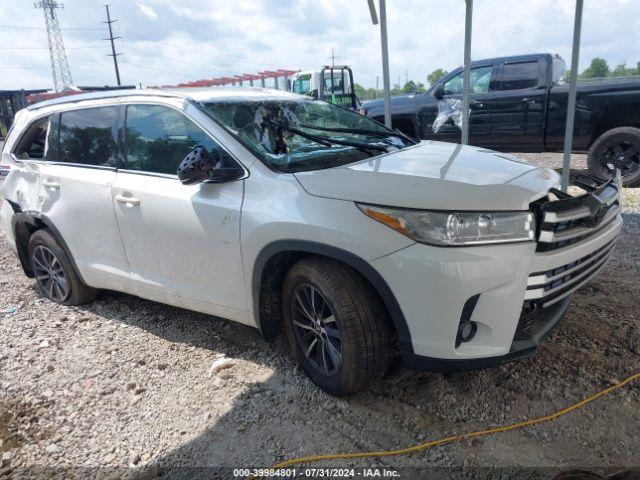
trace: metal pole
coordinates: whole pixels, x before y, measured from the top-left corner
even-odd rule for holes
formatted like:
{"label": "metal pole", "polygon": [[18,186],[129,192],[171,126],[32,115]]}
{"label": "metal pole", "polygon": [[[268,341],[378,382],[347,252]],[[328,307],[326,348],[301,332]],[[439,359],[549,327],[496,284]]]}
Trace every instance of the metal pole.
{"label": "metal pole", "polygon": [[567,192],[568,188],[570,169],[570,157],[571,157],[575,115],[577,82],[580,42],[583,5],[583,0],[576,0],[572,52],[570,81],[564,142],[563,159],[562,182],[561,187],[563,192]]}
{"label": "metal pole", "polygon": [[374,0],[367,0],[369,8],[372,21],[373,25],[377,25],[378,23],[377,13],[375,7]]}
{"label": "metal pole", "polygon": [[463,85],[462,127],[461,136],[461,144],[468,145],[469,141],[469,97],[470,75],[471,52],[472,18],[473,0],[465,0],[466,6],[465,27],[464,50],[464,62]]}
{"label": "metal pole", "polygon": [[117,59],[118,54],[116,54],[114,43],[114,39],[112,29],[112,23],[115,23],[110,18],[109,5],[105,5],[107,16],[107,22],[102,22],[108,24],[110,38],[109,39],[111,44],[112,54],[115,70],[117,82],[117,86],[121,86],[121,83],[119,71]]}
{"label": "metal pole", "polygon": [[386,11],[386,0],[379,0],[380,16],[381,45],[382,53],[383,75],[384,101],[384,118],[385,124],[388,128],[392,128],[391,115],[391,107],[390,78],[389,66],[388,49],[387,22]]}

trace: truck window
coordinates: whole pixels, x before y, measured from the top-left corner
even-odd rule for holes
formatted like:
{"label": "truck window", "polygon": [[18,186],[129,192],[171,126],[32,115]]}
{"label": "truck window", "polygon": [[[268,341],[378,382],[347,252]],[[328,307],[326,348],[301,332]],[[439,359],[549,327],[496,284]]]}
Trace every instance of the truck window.
{"label": "truck window", "polygon": [[516,90],[536,87],[538,82],[538,63],[536,59],[535,61],[515,63],[505,63],[503,67],[502,79],[501,80],[499,90]]}
{"label": "truck window", "polygon": [[[477,67],[471,69],[470,74],[470,93],[484,93],[488,92],[491,78],[492,67],[490,64],[489,66]],[[463,72],[461,72],[444,83],[443,90],[445,95],[462,94],[463,92]]]}
{"label": "truck window", "polygon": [[308,93],[311,89],[311,74],[305,74],[297,76],[293,83],[293,93],[304,94]]}

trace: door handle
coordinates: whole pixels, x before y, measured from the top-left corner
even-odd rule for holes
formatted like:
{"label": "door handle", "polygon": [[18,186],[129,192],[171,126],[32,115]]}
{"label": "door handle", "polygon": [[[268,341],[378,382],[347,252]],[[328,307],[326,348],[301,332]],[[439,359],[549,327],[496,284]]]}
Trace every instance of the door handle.
{"label": "door handle", "polygon": [[42,183],[44,187],[54,190],[58,190],[60,188],[60,184],[59,183],[49,179],[47,179],[42,182]]}
{"label": "door handle", "polygon": [[528,98],[526,97],[522,99],[522,102],[525,103],[530,104],[534,104],[538,102],[534,99]]}
{"label": "door handle", "polygon": [[130,196],[119,195],[115,195],[115,200],[120,203],[123,204],[128,207],[131,207],[140,205],[140,200],[137,198]]}
{"label": "door handle", "polygon": [[480,101],[472,101],[470,106],[475,108],[478,109],[484,108],[484,102]]}

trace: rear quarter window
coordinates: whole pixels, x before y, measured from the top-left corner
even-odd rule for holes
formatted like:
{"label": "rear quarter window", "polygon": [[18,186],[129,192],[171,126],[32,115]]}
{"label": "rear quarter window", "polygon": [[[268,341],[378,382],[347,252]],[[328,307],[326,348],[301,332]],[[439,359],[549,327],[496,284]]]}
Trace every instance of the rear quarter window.
{"label": "rear quarter window", "polygon": [[500,84],[500,90],[516,90],[536,87],[538,83],[538,62],[537,60],[529,62],[509,63],[504,63],[502,77]]}
{"label": "rear quarter window", "polygon": [[34,121],[26,128],[17,142],[13,152],[16,158],[23,160],[54,160],[55,143],[52,126],[52,120],[53,116],[47,116]]}

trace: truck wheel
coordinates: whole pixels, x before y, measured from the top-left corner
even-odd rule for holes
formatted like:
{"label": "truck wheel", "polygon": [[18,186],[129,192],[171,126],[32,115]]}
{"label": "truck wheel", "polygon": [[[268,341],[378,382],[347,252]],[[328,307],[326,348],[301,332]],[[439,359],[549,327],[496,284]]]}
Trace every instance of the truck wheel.
{"label": "truck wheel", "polygon": [[284,325],[291,348],[298,363],[316,385],[331,394],[339,396],[349,395],[364,389],[374,380],[382,377],[388,365],[390,356],[390,333],[386,321],[386,312],[380,300],[373,290],[353,269],[336,261],[315,257],[309,257],[298,261],[288,272],[284,282],[282,298]]}
{"label": "truck wheel", "polygon": [[66,305],[77,305],[91,302],[97,296],[97,290],[85,285],[77,275],[67,255],[52,234],[46,229],[40,229],[33,233],[30,239],[28,248],[32,271],[39,285],[47,297],[54,302]]}
{"label": "truck wheel", "polygon": [[607,131],[597,138],[588,151],[588,164],[590,172],[599,178],[608,179],[614,175],[616,169],[620,169],[623,186],[634,187],[640,186],[640,129],[632,127],[619,127]]}

